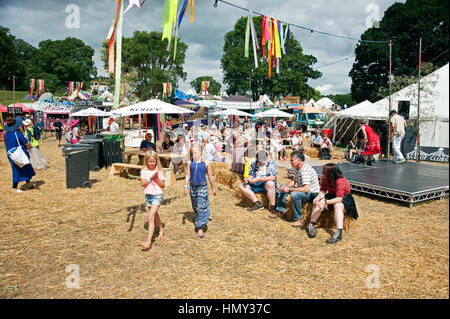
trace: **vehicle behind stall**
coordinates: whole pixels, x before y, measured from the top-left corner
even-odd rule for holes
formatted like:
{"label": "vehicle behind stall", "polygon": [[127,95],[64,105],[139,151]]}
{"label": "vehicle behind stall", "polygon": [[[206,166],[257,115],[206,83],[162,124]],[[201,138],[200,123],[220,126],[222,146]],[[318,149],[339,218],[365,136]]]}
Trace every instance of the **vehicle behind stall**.
{"label": "vehicle behind stall", "polygon": [[301,127],[302,131],[313,132],[317,128],[321,129],[325,124],[325,113],[320,110],[319,108],[306,106],[304,106],[294,108],[294,127]]}

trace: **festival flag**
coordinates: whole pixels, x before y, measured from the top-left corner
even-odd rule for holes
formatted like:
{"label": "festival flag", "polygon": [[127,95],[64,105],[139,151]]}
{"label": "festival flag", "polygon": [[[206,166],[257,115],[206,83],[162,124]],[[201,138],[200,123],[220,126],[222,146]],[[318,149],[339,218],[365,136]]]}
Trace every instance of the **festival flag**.
{"label": "festival flag", "polygon": [[117,109],[119,106],[120,93],[121,69],[122,57],[121,59],[122,53],[122,38],[123,16],[123,1],[119,0],[120,4],[119,11],[118,10],[117,32],[116,49],[115,82],[115,86],[113,104],[113,109]]}
{"label": "festival flag", "polygon": [[177,1],[175,0],[165,0],[162,17],[162,23],[163,29],[162,40],[166,39],[167,37],[168,41],[170,45],[172,35],[173,25],[175,21],[177,12]]}
{"label": "festival flag", "polygon": [[30,84],[30,97],[31,99],[34,89],[35,83],[35,79],[31,79]]}
{"label": "festival flag", "polygon": [[258,68],[258,63],[257,50],[261,49],[259,47],[259,46],[255,28],[253,19],[251,10],[249,13],[250,17],[250,23],[252,38],[253,51],[254,55],[255,64],[255,68]]}
{"label": "festival flag", "polygon": [[114,39],[117,26],[119,18],[120,9],[122,4],[122,0],[116,0],[117,2],[116,14],[112,24],[110,28],[109,33],[107,37],[108,42],[108,69],[109,73],[114,73]]}
{"label": "festival flag", "polygon": [[247,21],[246,27],[245,40],[245,44],[244,55],[247,59],[249,56],[249,49],[250,31],[250,23],[251,15],[250,17],[250,12],[249,10]]}
{"label": "festival flag", "polygon": [[289,49],[290,33],[290,28],[289,23],[286,30],[286,41],[285,39],[286,47],[286,54],[289,54]]}
{"label": "festival flag", "polygon": [[129,4],[126,9],[125,8],[124,14],[134,6],[137,6],[139,9],[141,5],[139,2],[139,0],[129,0]]}
{"label": "festival flag", "polygon": [[205,96],[206,96],[210,85],[210,81],[202,81],[201,84],[201,88],[200,93],[203,92],[205,92]]}
{"label": "festival flag", "polygon": [[168,98],[168,97],[171,93],[172,87],[171,89],[171,84],[170,82],[168,83],[163,83],[163,97],[166,101]]}

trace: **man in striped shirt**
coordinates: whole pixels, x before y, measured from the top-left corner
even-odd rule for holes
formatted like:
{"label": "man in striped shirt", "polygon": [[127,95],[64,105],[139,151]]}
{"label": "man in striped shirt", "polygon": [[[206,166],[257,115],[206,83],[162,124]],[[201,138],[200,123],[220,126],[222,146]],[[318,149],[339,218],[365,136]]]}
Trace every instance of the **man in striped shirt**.
{"label": "man in striped shirt", "polygon": [[288,169],[288,173],[292,180],[288,184],[280,186],[280,191],[277,202],[276,213],[271,216],[273,218],[281,216],[285,214],[286,210],[287,195],[291,196],[293,208],[293,219],[292,227],[303,227],[304,225],[302,207],[303,202],[311,203],[318,194],[320,190],[320,186],[316,171],[308,164],[304,162],[305,159],[302,148],[301,150],[292,152],[290,161],[291,163],[292,169]]}

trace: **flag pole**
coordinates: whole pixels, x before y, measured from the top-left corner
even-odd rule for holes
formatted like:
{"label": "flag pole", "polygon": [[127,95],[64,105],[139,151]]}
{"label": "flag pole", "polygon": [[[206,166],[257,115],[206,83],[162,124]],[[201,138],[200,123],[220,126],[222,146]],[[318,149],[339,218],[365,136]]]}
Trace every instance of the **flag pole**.
{"label": "flag pole", "polygon": [[416,161],[420,163],[420,151],[421,153],[420,146],[420,131],[419,133],[420,127],[419,123],[420,119],[420,98],[421,78],[421,58],[422,42],[422,38],[420,38],[419,43],[419,69],[418,80],[419,78],[418,85],[418,93],[417,112],[417,122],[416,126],[417,130],[417,154]]}
{"label": "flag pole", "polygon": [[389,136],[387,143],[387,158],[388,160],[390,156],[391,136],[390,114],[392,108],[391,103],[391,97],[392,77],[392,40],[390,40],[389,43],[389,101],[388,128],[388,138]]}

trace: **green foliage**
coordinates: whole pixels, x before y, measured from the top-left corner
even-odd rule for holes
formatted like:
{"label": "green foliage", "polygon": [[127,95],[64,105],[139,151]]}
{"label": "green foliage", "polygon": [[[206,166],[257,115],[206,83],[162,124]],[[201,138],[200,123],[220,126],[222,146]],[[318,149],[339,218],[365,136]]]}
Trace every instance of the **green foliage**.
{"label": "green foliage", "polygon": [[[439,68],[449,62],[448,42],[449,22],[449,2],[438,0],[408,0],[404,3],[396,3],[387,9],[381,22],[379,28],[371,28],[362,34],[361,39],[380,40],[393,40],[392,61],[392,70],[395,78],[408,77],[417,73],[419,57],[419,38],[423,37],[422,50],[422,61],[431,62]],[[389,80],[389,48],[387,44],[373,43],[361,43],[355,48],[356,60],[349,75],[352,79],[351,93],[354,100],[360,102],[367,99],[373,102],[388,95],[387,87]]]}
{"label": "green foliage", "polygon": [[210,81],[210,86],[207,92],[213,95],[217,95],[220,94],[221,84],[216,81],[210,76],[201,76],[190,82],[191,87],[193,87],[196,91],[196,92],[200,94],[201,86],[201,82],[204,81]]}
{"label": "green foliage", "polygon": [[21,63],[20,57],[18,53],[14,44],[16,40],[14,36],[9,33],[9,29],[4,27],[0,26],[0,76],[3,78],[0,78],[0,88],[12,90],[13,85],[12,80],[4,77],[12,77],[12,75],[21,76],[25,74],[23,63]]}
{"label": "green foliage", "polygon": [[346,104],[348,107],[353,106],[357,104],[356,101],[353,100],[351,94],[337,94],[335,95],[329,95],[325,97],[327,97],[337,104],[342,106]]}
{"label": "green foliage", "polygon": [[[300,44],[291,33],[289,47],[289,54],[283,56],[280,60],[280,74],[276,74],[276,70],[272,69],[272,77],[268,79],[268,61],[259,59],[259,67],[255,69],[253,52],[250,42],[249,58],[244,58],[245,33],[247,17],[241,17],[236,23],[234,29],[225,35],[224,52],[220,63],[224,73],[224,83],[228,84],[227,91],[228,94],[235,94],[244,95],[250,91],[253,99],[257,99],[261,95],[266,94],[272,99],[276,96],[285,96],[290,93],[294,96],[307,97],[308,87],[312,93],[312,89],[307,84],[308,79],[316,79],[321,76],[321,72],[313,70],[312,65],[316,63],[317,59],[313,56],[303,54],[303,50]],[[253,17],[257,35],[261,34],[261,17]]]}
{"label": "green foliage", "polygon": [[[81,40],[74,38],[67,38],[64,40],[47,40],[40,42],[38,48],[34,47],[21,39],[16,39],[13,35],[9,34],[9,29],[0,26],[0,76],[16,76],[16,81],[15,86],[16,90],[28,90],[30,78],[45,79],[45,90],[53,92],[57,90],[64,91],[69,81],[77,81],[84,82],[86,86],[97,73],[93,60],[94,49],[87,45]],[[6,88],[12,91],[12,80],[2,78],[0,82],[0,87]]]}
{"label": "green foliage", "polygon": [[[176,57],[173,61],[173,40],[170,52],[167,49],[168,43],[167,39],[161,42],[162,33],[154,31],[150,32],[140,31],[135,31],[132,38],[123,38],[122,65],[122,80],[127,80],[136,90],[137,95],[142,99],[147,99],[157,96],[162,90],[162,83],[171,82],[174,90],[180,78],[186,80],[186,74],[183,70],[183,66],[185,59],[185,54],[188,46],[180,40],[178,40]],[[107,42],[103,42],[102,58],[106,71],[108,68],[108,49]]]}
{"label": "green foliage", "polygon": [[45,88],[54,93],[59,88],[68,86],[65,81],[73,81],[90,82],[91,78],[96,76],[96,69],[93,61],[94,49],[87,45],[81,40],[74,38],[67,38],[64,40],[47,40],[39,42],[39,52],[32,57],[31,64],[28,68],[27,74],[30,78],[45,79]]}

